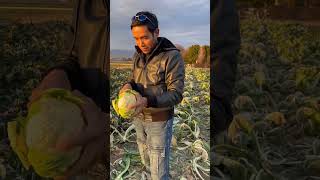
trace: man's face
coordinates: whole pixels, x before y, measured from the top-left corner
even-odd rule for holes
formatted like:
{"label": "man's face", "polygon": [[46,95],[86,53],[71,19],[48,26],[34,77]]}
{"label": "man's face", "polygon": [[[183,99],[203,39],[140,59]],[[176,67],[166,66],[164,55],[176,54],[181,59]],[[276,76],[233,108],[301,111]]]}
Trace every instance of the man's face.
{"label": "man's face", "polygon": [[159,29],[156,29],[154,33],[151,33],[146,26],[142,25],[144,26],[136,26],[132,28],[132,34],[136,42],[136,44],[144,54],[147,54],[151,52],[155,46],[156,44],[157,38],[159,35]]}

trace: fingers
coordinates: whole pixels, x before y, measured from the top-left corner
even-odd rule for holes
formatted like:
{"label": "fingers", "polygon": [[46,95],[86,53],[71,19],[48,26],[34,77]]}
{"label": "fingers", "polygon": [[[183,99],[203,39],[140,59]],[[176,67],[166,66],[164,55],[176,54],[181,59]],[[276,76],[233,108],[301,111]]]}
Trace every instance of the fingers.
{"label": "fingers", "polygon": [[131,85],[127,83],[127,84],[124,85],[119,92],[120,95],[122,93],[129,89],[132,89]]}
{"label": "fingers", "polygon": [[71,136],[62,138],[58,140],[57,141],[56,146],[55,148],[59,151],[64,152],[62,151],[67,151],[74,147],[78,146],[82,146],[87,144],[92,141],[94,141],[98,136],[99,138],[100,132],[99,134],[94,132],[95,131],[90,131],[90,128],[84,128],[82,131],[75,133]]}
{"label": "fingers", "polygon": [[139,101],[136,103],[128,106],[129,109],[133,109],[142,105],[144,103],[141,101]]}
{"label": "fingers", "polygon": [[94,127],[90,125],[93,125],[97,124],[101,125],[102,124],[100,123],[105,121],[102,116],[103,114],[100,109],[91,98],[89,98],[81,93],[80,91],[76,90],[75,89],[72,93],[77,96],[81,98],[85,103],[84,103],[80,105],[81,109],[83,112],[84,117],[88,124],[88,127]]}
{"label": "fingers", "polygon": [[57,140],[55,147],[55,149],[61,152],[65,152],[70,150],[72,148],[76,146],[80,146],[84,144],[84,143],[88,141],[88,137],[87,135],[83,135],[84,133],[83,131],[75,133],[74,132],[72,136],[65,137],[61,137],[61,138]]}
{"label": "fingers", "polygon": [[133,115],[133,117],[135,117],[142,112],[143,108],[140,107],[139,109],[138,107]]}
{"label": "fingers", "polygon": [[94,101],[90,98],[81,93],[79,90],[76,90],[72,91],[72,94],[80,98],[84,101],[87,102],[82,105],[83,106],[87,107],[85,106],[89,104],[91,105],[95,105]]}
{"label": "fingers", "polygon": [[77,96],[81,98],[87,99],[91,99],[89,98],[83,94],[78,90],[73,90],[72,93]]}
{"label": "fingers", "polygon": [[87,144],[91,141],[96,139],[98,135],[92,132],[89,132],[88,129],[90,128],[84,128],[82,131],[74,133],[73,135],[68,137],[64,137],[58,140],[57,141],[56,146],[55,148],[59,151],[67,151],[76,146],[82,146]]}
{"label": "fingers", "polygon": [[128,106],[129,109],[133,109],[138,107],[144,104],[142,96],[139,94],[137,94],[135,95],[137,100],[136,103]]}
{"label": "fingers", "polygon": [[59,139],[56,144],[56,149],[61,151],[65,151],[68,150],[73,147],[85,145],[91,141],[104,134],[107,126],[106,114],[100,111],[100,110],[97,106],[93,101],[93,100],[89,98],[84,95],[79,91],[75,90],[73,94],[81,98],[85,103],[80,105],[85,121],[87,122],[87,126],[82,129],[79,131],[74,132],[73,135]]}
{"label": "fingers", "polygon": [[70,169],[65,172],[64,177],[68,177],[76,175],[81,173],[87,170],[97,159],[101,153],[102,152],[101,149],[105,149],[106,138],[105,136],[101,136],[96,140],[88,144],[84,147],[84,150],[80,158]]}

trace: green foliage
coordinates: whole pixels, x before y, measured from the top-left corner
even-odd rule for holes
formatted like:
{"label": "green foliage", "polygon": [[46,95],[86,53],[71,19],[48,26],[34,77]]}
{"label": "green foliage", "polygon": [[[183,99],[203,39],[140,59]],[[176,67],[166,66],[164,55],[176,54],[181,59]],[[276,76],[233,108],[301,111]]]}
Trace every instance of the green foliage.
{"label": "green foliage", "polygon": [[206,45],[204,46],[206,54],[205,52],[206,55],[205,56],[205,63],[206,65],[210,65],[210,46]]}
{"label": "green foliage", "polygon": [[[196,64],[200,66],[201,67],[209,67],[210,65],[210,46],[208,45],[201,46],[199,45],[192,45],[184,52],[183,57],[186,63],[189,64]],[[201,54],[201,48],[204,48],[204,54]]]}
{"label": "green foliage", "polygon": [[[58,62],[59,55],[64,48],[68,46],[64,39],[69,31],[69,25],[58,22],[49,22],[41,24],[16,24],[0,25],[0,67],[0,118],[6,122],[12,120],[11,117],[24,116],[28,114],[26,106],[32,89],[40,82],[42,76],[47,70]],[[177,169],[173,177],[174,178],[207,176],[209,169],[208,146],[209,138],[209,104],[210,100],[209,91],[209,69],[186,69],[186,89],[190,89],[184,95],[185,98],[182,104],[176,108],[176,118],[180,123],[174,126],[174,134],[176,141],[176,148],[183,148],[184,150],[172,150],[173,163],[185,164],[185,166]],[[142,175],[137,173],[141,166],[139,155],[136,152],[132,153],[125,151],[135,145],[135,141],[129,144],[127,140],[134,141],[134,129],[131,123],[117,116],[113,109],[114,108],[110,108],[111,123],[112,134],[110,138],[114,137],[113,145],[120,148],[112,152],[126,152],[131,155],[125,157],[125,163],[126,167],[130,165],[130,168],[117,174],[129,177],[128,172],[132,173],[140,179]],[[24,166],[9,144],[6,124],[1,121],[0,126],[1,149],[0,154],[0,177],[7,180],[23,179],[42,180],[47,179],[36,174],[33,168],[25,169]],[[112,79],[110,83],[111,95],[110,99],[114,99],[116,93],[127,78],[129,73],[128,69],[115,71],[111,69],[111,78],[119,78],[119,80]],[[35,155],[35,161],[40,161],[43,157],[42,152],[32,151],[31,156]],[[101,171],[95,172],[95,176],[101,176],[106,177],[104,169],[100,167]],[[127,163],[127,157],[130,157],[130,163]],[[11,125],[12,126],[16,125],[14,120]],[[18,136],[20,139],[25,136]],[[137,171],[132,170],[133,166]],[[122,142],[126,142],[125,147]],[[190,146],[185,146],[190,142]],[[123,164],[119,164],[121,169]],[[122,132],[124,135],[120,136]]]}
{"label": "green foliage", "polygon": [[[209,179],[209,147],[207,147],[210,139],[209,129],[210,125],[210,110],[209,106],[210,100],[209,92],[210,84],[209,85],[210,74],[208,68],[194,68],[186,67],[185,88],[182,102],[175,107],[175,113],[173,129],[173,135],[170,162],[171,165],[178,164],[182,165],[178,167],[171,166],[170,173],[173,179],[181,179],[185,178],[190,179]],[[111,179],[119,178],[128,179],[147,179],[145,170],[142,169],[142,164],[139,156],[135,155],[130,157],[130,164],[128,158],[128,154],[139,154],[137,149],[135,132],[132,122],[124,119],[117,115],[114,109],[110,105],[111,127],[110,141],[111,157],[111,165],[110,175]],[[110,75],[111,79],[110,83],[111,99],[115,99],[122,85],[126,82],[130,72],[129,68],[124,68],[121,64],[111,67]]]}
{"label": "green foliage", "polygon": [[193,45],[191,46],[187,49],[187,50],[185,58],[186,63],[191,64],[195,64],[196,60],[197,60],[200,48],[200,45]]}
{"label": "green foliage", "polygon": [[35,180],[46,179],[39,176],[31,169],[28,170],[24,168],[19,158],[12,150],[8,143],[9,143],[6,131],[6,122],[17,116],[27,116],[27,110],[26,105],[32,89],[39,83],[44,73],[51,67],[56,64],[61,53],[67,45],[65,39],[70,31],[70,27],[68,24],[61,22],[46,22],[48,23],[36,24],[21,24],[17,23],[1,24],[0,27],[0,82],[0,137],[3,141],[1,142],[0,161],[5,166],[6,172],[6,179],[31,179]]}
{"label": "green foliage", "polygon": [[242,41],[242,48],[239,54],[244,58],[249,58],[253,56],[255,60],[267,60],[276,57],[281,61],[276,61],[285,64],[292,65],[296,63],[300,63],[315,64],[314,60],[318,58],[320,53],[319,52],[320,43],[319,36],[314,36],[314,34],[311,27],[307,27],[300,24],[291,23],[283,22],[275,22],[267,19],[263,19],[251,18],[243,21],[241,28],[241,34],[246,34],[246,36]]}
{"label": "green foliage", "polygon": [[10,109],[10,111],[18,111],[18,109],[25,108],[25,103],[32,89],[38,84],[41,77],[46,71],[56,63],[61,51],[65,47],[64,38],[69,31],[69,27],[67,24],[59,22],[49,22],[42,24],[35,25],[33,24],[18,24],[0,25],[0,39],[3,40],[0,44],[0,103],[0,112],[4,112]]}
{"label": "green foliage", "polygon": [[[319,170],[318,161],[309,157],[319,154],[319,121],[320,108],[319,104],[320,94],[319,49],[320,36],[314,34],[314,30],[304,25],[282,22],[276,22],[266,19],[261,19],[253,17],[241,22],[241,35],[242,41],[238,61],[237,79],[234,91],[235,95],[233,107],[234,117],[228,132],[231,142],[227,141],[222,145],[216,145],[216,157],[222,161],[216,162],[214,179],[266,179],[289,179],[296,180],[308,178],[311,173],[316,175]],[[244,122],[251,126],[242,126]],[[240,170],[245,174],[239,174]],[[320,33],[318,28],[316,34]]]}

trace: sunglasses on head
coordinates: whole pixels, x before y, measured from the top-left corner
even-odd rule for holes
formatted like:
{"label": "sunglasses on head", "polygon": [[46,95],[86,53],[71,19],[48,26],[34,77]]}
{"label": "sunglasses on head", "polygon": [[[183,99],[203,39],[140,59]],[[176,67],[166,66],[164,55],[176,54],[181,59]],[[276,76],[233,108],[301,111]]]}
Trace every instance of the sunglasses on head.
{"label": "sunglasses on head", "polygon": [[136,15],[132,17],[132,22],[136,21],[137,19],[139,22],[143,22],[147,20],[155,27],[157,26],[151,21],[152,20],[145,15],[143,14],[140,15]]}

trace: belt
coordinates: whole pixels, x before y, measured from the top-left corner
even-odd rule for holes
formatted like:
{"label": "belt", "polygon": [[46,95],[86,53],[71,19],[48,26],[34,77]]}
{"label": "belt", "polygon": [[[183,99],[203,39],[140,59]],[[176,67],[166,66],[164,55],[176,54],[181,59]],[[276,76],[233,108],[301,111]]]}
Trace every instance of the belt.
{"label": "belt", "polygon": [[[152,112],[146,113],[143,112],[144,116],[143,120],[149,122],[157,122],[166,121],[173,117],[174,113],[175,112],[171,109],[169,110],[156,112]],[[148,118],[148,116],[150,117],[152,118]]]}

